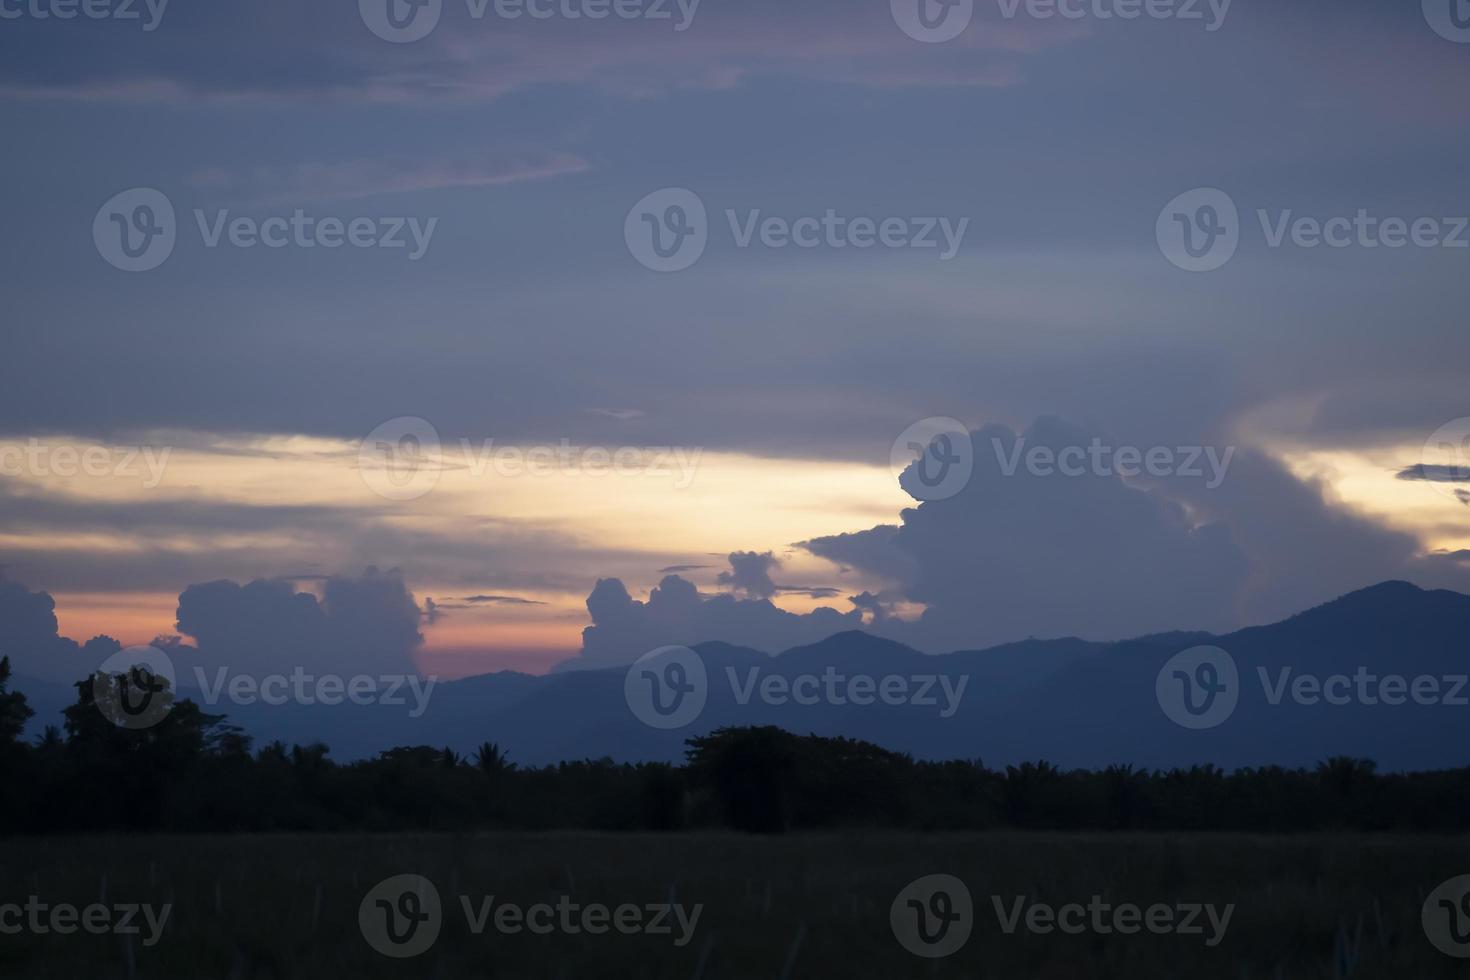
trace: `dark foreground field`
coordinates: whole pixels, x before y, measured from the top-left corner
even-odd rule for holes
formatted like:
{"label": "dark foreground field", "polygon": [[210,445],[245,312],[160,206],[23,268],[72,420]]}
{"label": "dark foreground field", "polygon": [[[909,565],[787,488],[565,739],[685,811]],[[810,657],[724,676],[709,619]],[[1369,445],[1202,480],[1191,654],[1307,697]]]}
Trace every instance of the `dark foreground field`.
{"label": "dark foreground field", "polygon": [[[1466,976],[1469,961],[1450,958],[1430,944],[1420,920],[1423,901],[1442,881],[1470,871],[1470,840],[1445,838],[1017,835],[932,836],[856,833],[826,836],[618,835],[103,837],[10,840],[0,847],[0,903],[143,904],[174,906],[154,945],[140,912],[138,934],[0,934],[0,978],[331,978],[335,977],[496,978],[1009,978],[1421,978]],[[1095,895],[1110,905],[1236,905],[1222,939],[1213,948],[1208,918],[1199,934],[1032,934],[1023,922],[1009,935],[999,925],[993,895],[1010,915],[1018,897],[1055,906],[1090,903]],[[672,914],[669,934],[619,934],[497,932],[493,917],[478,936],[468,924],[461,896],[477,911],[486,898],[515,905],[660,905],[704,906],[686,944]],[[890,923],[890,906],[911,881],[938,873],[962,880],[973,900],[973,932],[962,948],[943,959],[924,959],[903,948]],[[364,936],[358,912],[370,890],[387,877],[409,874],[429,878],[443,903],[438,938],[415,958],[392,958],[375,951]]]}

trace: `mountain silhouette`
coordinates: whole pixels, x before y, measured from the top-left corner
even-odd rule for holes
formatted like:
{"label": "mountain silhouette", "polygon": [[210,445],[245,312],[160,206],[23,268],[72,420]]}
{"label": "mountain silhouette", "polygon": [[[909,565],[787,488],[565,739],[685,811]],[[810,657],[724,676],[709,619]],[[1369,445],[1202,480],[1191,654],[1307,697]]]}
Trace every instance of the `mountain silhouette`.
{"label": "mountain silhouette", "polygon": [[[980,759],[992,767],[1043,759],[1063,767],[1100,768],[1117,763],[1158,769],[1209,763],[1224,767],[1313,765],[1330,756],[1370,757],[1386,770],[1425,770],[1465,765],[1470,754],[1470,705],[1414,701],[1415,678],[1434,678],[1439,700],[1470,698],[1470,687],[1456,688],[1456,679],[1470,672],[1470,596],[1391,581],[1357,591],[1279,622],[1226,634],[1166,633],[1107,644],[1074,638],[1023,641],[992,648],[933,655],[860,631],[848,631],[774,655],[715,641],[694,646],[708,677],[707,700],[698,717],[682,728],[663,730],[639,721],[624,694],[627,667],[537,675],[502,672],[437,684],[425,714],[412,719],[404,706],[205,705],[262,741],[326,742],[337,760],[369,757],[396,744],[426,744],[467,752],[486,739],[499,742],[522,765],[607,756],[619,761],[676,761],[683,757],[686,739],[729,725],[776,725],[796,733],[859,738],[924,759]],[[1177,725],[1160,705],[1159,676],[1174,655],[1202,645],[1223,649],[1236,666],[1238,703],[1228,717],[1208,729]],[[1354,686],[1346,705],[1295,700],[1291,685],[1361,675],[1376,703],[1366,703]],[[42,715],[72,700],[60,691],[23,686]],[[1381,703],[1379,682],[1387,675],[1402,676],[1407,693],[1400,704]],[[813,703],[796,703],[791,685],[800,683],[808,697]],[[886,678],[895,704],[880,696]]]}

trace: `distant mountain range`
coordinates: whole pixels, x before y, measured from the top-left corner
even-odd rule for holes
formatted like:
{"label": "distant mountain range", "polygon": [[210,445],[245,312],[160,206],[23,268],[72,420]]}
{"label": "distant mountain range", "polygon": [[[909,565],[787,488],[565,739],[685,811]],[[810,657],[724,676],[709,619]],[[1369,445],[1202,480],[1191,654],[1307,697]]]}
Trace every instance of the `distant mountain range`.
{"label": "distant mountain range", "polygon": [[[607,756],[619,761],[679,760],[687,738],[724,726],[773,724],[795,732],[850,736],[928,759],[980,759],[992,767],[1043,759],[1066,768],[1130,764],[1138,767],[1308,765],[1338,754],[1372,759],[1386,770],[1423,770],[1470,765],[1470,596],[1386,581],[1277,623],[1222,635],[1171,633],[1106,644],[1075,639],[1033,640],[982,650],[931,655],[861,632],[847,632],[775,655],[712,641],[694,646],[707,678],[704,709],[683,728],[664,730],[641,722],[625,693],[626,668],[537,676],[504,671],[436,685],[422,717],[409,718],[410,705],[263,706],[207,705],[263,742],[326,742],[339,761],[367,757],[395,745],[426,744],[468,751],[483,741],[497,741],[522,765]],[[74,699],[70,690],[17,678],[13,686],[26,693],[38,713],[31,726],[60,722],[55,712]],[[663,664],[641,666],[631,684],[636,702],[645,688],[670,702],[675,688],[662,689]],[[1206,651],[1180,661],[1175,655],[1205,645],[1225,652]],[[198,692],[181,682],[181,694],[198,698]],[[692,685],[692,673],[671,675]]]}

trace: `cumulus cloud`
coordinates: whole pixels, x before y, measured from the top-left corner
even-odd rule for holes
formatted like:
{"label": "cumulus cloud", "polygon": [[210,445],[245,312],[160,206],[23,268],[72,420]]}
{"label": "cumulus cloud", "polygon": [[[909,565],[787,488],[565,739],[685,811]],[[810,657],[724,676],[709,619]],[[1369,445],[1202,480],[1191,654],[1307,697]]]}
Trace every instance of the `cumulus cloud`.
{"label": "cumulus cloud", "polygon": [[[319,674],[403,674],[416,672],[413,656],[424,639],[418,628],[423,615],[399,573],[370,568],[360,576],[330,575],[323,580],[321,596],[296,591],[287,579],[261,579],[248,582],[217,581],[189,586],[179,597],[177,629],[185,636],[160,636],[152,642],[170,654],[182,685],[192,685],[195,665],[208,672],[220,667],[257,676],[269,673],[290,674],[297,666]],[[100,635],[80,644],[59,634],[52,595],[0,577],[0,656],[9,656],[17,676],[65,685],[85,677],[122,646],[116,639]]]}
{"label": "cumulus cloud", "polygon": [[413,654],[424,640],[419,628],[423,614],[397,571],[382,572],[370,567],[361,577],[331,576],[323,583],[321,597],[296,591],[288,581],[260,579],[242,585],[228,580],[190,586],[179,597],[177,629],[196,640],[201,663],[257,672],[288,672],[296,667],[372,674],[414,672]]}
{"label": "cumulus cloud", "polygon": [[[1428,587],[1467,588],[1470,584],[1462,569],[1427,559],[1414,535],[1388,528],[1333,503],[1324,484],[1298,479],[1279,461],[1261,452],[1239,448],[1218,486],[1180,474],[1129,480],[1094,475],[1077,479],[1031,476],[1023,466],[1011,477],[1000,476],[991,447],[1009,453],[1014,445],[1009,430],[994,427],[975,434],[976,475],[962,495],[905,511],[903,527],[890,533],[893,547],[914,559],[914,575],[900,579],[907,597],[928,606],[914,639],[956,641],[968,618],[983,642],[1072,633],[1099,640],[1175,628],[1219,630],[1275,620],[1376,582],[1402,577]],[[1093,433],[1044,418],[1023,436],[1032,445],[1088,444]],[[848,560],[860,565],[875,541],[842,541]],[[812,550],[843,553],[843,549],[821,541]]]}
{"label": "cumulus cloud", "polygon": [[898,525],[884,524],[865,530],[815,538],[800,544],[802,548],[845,569],[861,569],[888,581],[905,582],[914,580],[917,569],[913,557],[895,546],[901,529]]}
{"label": "cumulus cloud", "polygon": [[31,590],[23,584],[10,580],[0,573],[0,657],[8,657],[17,678],[41,680],[56,684],[68,684],[86,676],[107,658],[123,647],[112,637],[100,635],[80,644],[59,634],[54,601],[48,592]]}
{"label": "cumulus cloud", "polygon": [[771,652],[819,640],[840,631],[861,627],[861,613],[822,609],[800,616],[777,608],[768,598],[739,598],[728,593],[702,597],[694,584],[676,575],[668,575],[651,591],[646,601],[633,599],[620,579],[600,579],[586,601],[593,625],[584,629],[582,655],[559,665],[558,669],[596,668],[628,663],[652,649],[668,645],[688,645],[714,639]]}
{"label": "cumulus cloud", "polygon": [[10,580],[0,573],[0,657],[9,657],[16,675],[52,680],[65,680],[85,673],[78,644],[59,635],[54,600],[45,592],[29,590],[26,586]]}
{"label": "cumulus cloud", "polygon": [[873,624],[879,625],[890,616],[895,597],[890,594],[865,591],[859,594],[848,597],[848,601],[857,609],[868,616]]}
{"label": "cumulus cloud", "polygon": [[[1066,478],[1003,473],[1002,462],[1018,441],[1012,430],[997,425],[974,433],[976,471],[967,488],[950,499],[923,503],[902,513],[903,523],[805,542],[803,546],[818,556],[897,582],[893,592],[852,596],[848,612],[824,608],[803,616],[782,611],[768,601],[780,589],[769,575],[776,562],[771,553],[735,552],[718,580],[750,597],[700,596],[693,585],[674,575],[666,578],[645,603],[632,599],[619,580],[602,580],[587,601],[594,625],[584,632],[584,659],[599,663],[625,661],[659,645],[719,640],[775,651],[858,626],[933,650],[994,643],[1037,635],[1078,635],[1107,638],[1178,628],[1222,628],[1228,625],[1232,599],[1248,573],[1249,563],[1222,525],[1196,526],[1180,504],[1114,476]],[[1025,443],[1060,448],[1086,444],[1091,435],[1056,420],[1042,420],[1024,434]],[[901,600],[926,606],[917,623],[895,619],[890,611]]]}
{"label": "cumulus cloud", "polygon": [[779,567],[779,563],[770,552],[736,552],[729,555],[730,570],[721,572],[718,577],[718,583],[727,585],[751,598],[767,599],[775,595],[778,589],[770,575],[772,569]]}
{"label": "cumulus cloud", "polygon": [[[902,512],[900,522],[806,541],[799,546],[822,558],[891,583],[889,588],[848,597],[850,612],[823,608],[803,616],[780,611],[767,600],[785,590],[770,578],[776,560],[768,553],[736,552],[719,580],[750,597],[700,596],[692,584],[671,575],[642,602],[632,599],[619,580],[601,580],[587,603],[595,624],[584,633],[584,659],[598,663],[626,661],[661,644],[721,640],[777,651],[854,625],[932,652],[1068,634],[1103,641],[1172,630],[1222,631],[1285,617],[1347,592],[1388,579],[1403,578],[1431,587],[1470,589],[1470,570],[1461,553],[1426,555],[1414,536],[1384,527],[1333,504],[1324,486],[1294,477],[1280,462],[1260,452],[1236,449],[1223,472],[1202,465],[1198,477],[1183,463],[1166,475],[1121,477],[1108,465],[1071,476],[1012,464],[1020,452],[1090,446],[1099,434],[1058,419],[1043,417],[1022,433],[994,424],[971,434],[975,468],[969,483],[952,498],[922,502]],[[895,615],[900,606],[923,607],[917,619]],[[913,466],[900,475],[901,485],[914,487]]]}
{"label": "cumulus cloud", "polygon": [[[1105,468],[1070,477],[1020,466],[1008,473],[1008,460],[1042,446],[1058,454],[1069,446],[1087,447],[1096,434],[1055,419],[1041,419],[1019,436],[1005,426],[990,426],[973,433],[974,476],[957,495],[904,510],[898,529],[879,528],[846,545],[846,561],[869,570],[904,568],[890,556],[867,557],[877,548],[894,550],[908,558],[907,576],[899,581],[904,598],[927,607],[912,627],[894,626],[928,649],[1006,642],[1031,636],[1077,636],[1106,639],[1172,629],[1218,629],[1229,625],[1232,597],[1245,580],[1251,564],[1223,524],[1198,522],[1180,505],[1161,493],[1135,486]],[[907,485],[917,472],[912,466],[900,478]]]}
{"label": "cumulus cloud", "polygon": [[1386,580],[1403,579],[1424,587],[1470,591],[1470,579],[1461,568],[1434,561],[1414,534],[1388,527],[1336,503],[1327,484],[1298,478],[1274,457],[1246,449],[1236,455],[1228,477],[1218,489],[1208,490],[1188,481],[1171,481],[1164,489],[1195,512],[1228,525],[1236,542],[1252,560],[1251,574],[1235,596],[1234,625],[1247,625],[1279,619],[1357,589]]}

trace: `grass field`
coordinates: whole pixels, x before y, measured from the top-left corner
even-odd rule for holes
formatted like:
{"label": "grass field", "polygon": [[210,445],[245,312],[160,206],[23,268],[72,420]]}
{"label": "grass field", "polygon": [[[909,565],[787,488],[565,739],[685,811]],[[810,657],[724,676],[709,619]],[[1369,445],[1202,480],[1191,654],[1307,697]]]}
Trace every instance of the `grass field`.
{"label": "grass field", "polygon": [[[1132,835],[914,835],[883,833],[763,838],[717,834],[608,836],[577,834],[460,836],[369,836],[105,837],[7,840],[0,845],[0,903],[89,904],[170,903],[173,908],[156,944],[144,946],[146,935],[21,933],[0,935],[0,978],[333,978],[337,977],[494,978],[981,978],[1083,980],[1087,978],[1445,978],[1470,976],[1470,961],[1451,959],[1428,943],[1419,917],[1425,896],[1445,879],[1470,871],[1470,840],[1436,838]],[[1222,941],[1210,948],[1202,935],[1002,931],[991,897],[1010,910],[1018,896],[1059,906],[1097,896],[1107,903],[1236,905]],[[691,939],[679,947],[677,924],[670,935],[498,932],[492,921],[480,935],[472,932],[459,895],[477,910],[489,895],[499,904],[703,905]],[[900,945],[890,924],[890,905],[911,880],[941,872],[962,880],[973,897],[973,931],[964,947],[944,959],[921,959]],[[377,882],[404,873],[432,880],[442,902],[442,929],[430,948],[414,958],[390,958],[372,949],[359,926],[359,905]]]}

